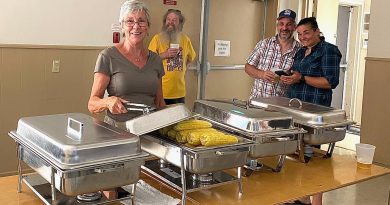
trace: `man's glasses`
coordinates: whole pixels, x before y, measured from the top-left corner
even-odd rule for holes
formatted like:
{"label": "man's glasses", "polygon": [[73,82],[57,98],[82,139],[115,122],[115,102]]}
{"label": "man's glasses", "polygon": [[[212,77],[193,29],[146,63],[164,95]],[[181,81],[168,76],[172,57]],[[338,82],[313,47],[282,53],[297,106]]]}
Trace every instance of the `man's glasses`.
{"label": "man's glasses", "polygon": [[148,22],[143,20],[137,21],[131,20],[127,20],[123,22],[125,23],[124,24],[129,27],[133,27],[135,24],[139,24],[137,25],[141,27],[146,27],[148,24]]}

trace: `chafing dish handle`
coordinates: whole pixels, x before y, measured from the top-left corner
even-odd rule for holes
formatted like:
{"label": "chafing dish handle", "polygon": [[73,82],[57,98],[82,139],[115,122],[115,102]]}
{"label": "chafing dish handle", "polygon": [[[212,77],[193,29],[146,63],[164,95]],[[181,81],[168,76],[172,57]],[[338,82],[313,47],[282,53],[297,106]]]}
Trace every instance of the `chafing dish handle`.
{"label": "chafing dish handle", "polygon": [[247,101],[240,100],[235,98],[233,98],[233,105],[239,107],[246,109],[248,109],[249,106]]}
{"label": "chafing dish handle", "polygon": [[116,171],[117,169],[124,168],[125,166],[124,164],[121,164],[117,165],[113,166],[115,167],[105,168],[96,168],[93,170],[97,173],[103,173],[112,171]]}
{"label": "chafing dish handle", "polygon": [[299,107],[297,108],[301,109],[302,107],[302,101],[297,98],[293,98],[289,100],[289,104],[288,104],[290,108],[292,106],[292,102],[294,101],[298,101],[299,105]]}
{"label": "chafing dish handle", "polygon": [[[68,117],[67,133],[69,137],[73,139],[73,140],[80,141],[82,136],[83,128],[83,123],[70,117]],[[75,126],[75,124],[78,124],[78,126]],[[75,128],[76,127],[78,128]]]}
{"label": "chafing dish handle", "polygon": [[143,113],[144,114],[149,114],[150,112],[155,110],[156,108],[143,104],[135,103],[126,102],[128,103],[124,103],[125,106],[128,111],[138,111]]}
{"label": "chafing dish handle", "polygon": [[215,151],[215,154],[219,156],[227,155],[231,154],[235,154],[239,151],[235,150],[231,150],[233,151]]}
{"label": "chafing dish handle", "polygon": [[333,129],[332,127],[333,131],[337,132],[341,132],[346,131],[346,127],[334,127]]}

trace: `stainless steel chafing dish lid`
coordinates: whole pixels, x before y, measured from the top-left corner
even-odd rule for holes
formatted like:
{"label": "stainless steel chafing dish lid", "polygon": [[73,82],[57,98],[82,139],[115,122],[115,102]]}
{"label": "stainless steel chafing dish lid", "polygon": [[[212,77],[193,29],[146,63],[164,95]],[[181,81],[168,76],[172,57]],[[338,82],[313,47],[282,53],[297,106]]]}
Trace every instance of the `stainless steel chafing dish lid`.
{"label": "stainless steel chafing dish lid", "polygon": [[159,129],[176,123],[189,118],[193,117],[192,112],[187,108],[186,108],[184,104],[174,104],[160,110],[148,113],[127,121],[126,122],[126,127],[129,132],[139,136]]}
{"label": "stainless steel chafing dish lid", "polygon": [[32,148],[50,160],[58,167],[64,169],[68,169],[83,166],[93,165],[97,163],[108,163],[140,157],[146,154],[141,154],[140,143],[139,137],[130,133],[123,131],[87,115],[79,113],[62,114],[39,116],[21,118],[18,122],[17,130],[13,137],[20,143]]}
{"label": "stainless steel chafing dish lid", "polygon": [[271,132],[289,129],[293,128],[293,122],[292,117],[289,116],[280,112],[268,111],[260,109],[239,107],[232,102],[235,100],[197,100],[194,105],[194,112],[199,114],[207,119],[218,122],[243,131],[256,134],[261,133]]}
{"label": "stainless steel chafing dish lid", "polygon": [[351,121],[347,120],[345,111],[340,109],[329,107],[319,105],[311,103],[301,101],[295,98],[292,99],[284,97],[266,97],[262,98],[258,98],[249,101],[250,106],[264,108],[281,112],[293,116],[294,122],[311,127],[324,127],[345,126],[354,123]]}

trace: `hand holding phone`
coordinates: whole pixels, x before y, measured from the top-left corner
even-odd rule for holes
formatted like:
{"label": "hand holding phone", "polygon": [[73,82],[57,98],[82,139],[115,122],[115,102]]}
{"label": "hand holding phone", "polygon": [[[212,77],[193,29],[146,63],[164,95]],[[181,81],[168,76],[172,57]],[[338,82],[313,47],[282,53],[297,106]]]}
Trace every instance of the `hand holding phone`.
{"label": "hand holding phone", "polygon": [[279,76],[291,76],[292,74],[293,73],[288,73],[282,70],[277,70],[279,71],[275,71],[275,74]]}

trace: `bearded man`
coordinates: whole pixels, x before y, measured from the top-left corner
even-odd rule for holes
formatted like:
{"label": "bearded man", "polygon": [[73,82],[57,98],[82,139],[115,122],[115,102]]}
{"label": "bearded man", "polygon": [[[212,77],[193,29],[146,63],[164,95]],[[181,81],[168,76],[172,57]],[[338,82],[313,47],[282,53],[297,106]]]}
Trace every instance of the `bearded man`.
{"label": "bearded man", "polygon": [[185,75],[187,68],[187,64],[195,59],[196,55],[189,37],[182,32],[185,19],[180,10],[170,9],[164,14],[163,21],[162,31],[153,37],[149,45],[149,50],[156,52],[162,58],[165,74],[162,78],[163,97],[166,104],[184,103],[186,94]]}
{"label": "bearded man", "polygon": [[255,78],[249,99],[260,97],[281,96],[286,96],[287,94],[288,85],[279,81],[279,75],[287,75],[289,74],[294,61],[294,57],[301,46],[299,42],[295,40],[293,34],[296,28],[295,17],[296,19],[296,13],[289,9],[287,9],[280,12],[278,17],[276,26],[277,28],[277,35],[259,41],[247,60],[245,67],[245,71],[250,77]]}

